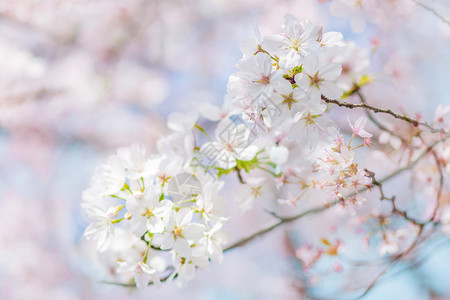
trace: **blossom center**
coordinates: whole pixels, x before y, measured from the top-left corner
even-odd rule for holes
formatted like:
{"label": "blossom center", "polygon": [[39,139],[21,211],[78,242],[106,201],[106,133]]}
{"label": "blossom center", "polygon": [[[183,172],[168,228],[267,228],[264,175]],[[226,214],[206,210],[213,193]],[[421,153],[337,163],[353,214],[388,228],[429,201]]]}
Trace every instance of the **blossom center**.
{"label": "blossom center", "polygon": [[258,83],[266,85],[270,83],[270,79],[269,75],[264,75],[263,73],[261,79],[256,82]]}
{"label": "blossom center", "polygon": [[251,194],[254,195],[252,196],[256,198],[257,196],[261,196],[262,194],[261,190],[261,186],[257,186],[259,187],[252,187],[251,190]]}
{"label": "blossom center", "polygon": [[317,74],[312,77],[310,77],[311,81],[311,86],[314,86],[314,84],[317,88],[319,85],[321,81],[322,83],[323,79],[319,77],[317,73],[315,73]]}
{"label": "blossom center", "polygon": [[180,228],[176,226],[175,227],[173,231],[173,235],[174,233],[175,238],[181,238],[183,237],[182,232],[182,228]]}
{"label": "blossom center", "polygon": [[307,115],[304,119],[306,124],[312,125],[316,124],[315,123],[313,119],[315,117],[310,115],[312,114],[308,113],[308,117]]}
{"label": "blossom center", "polygon": [[225,149],[231,152],[235,151],[234,150],[234,148],[232,144],[228,143],[225,144]]}
{"label": "blossom center", "polygon": [[153,214],[152,209],[148,209],[148,207],[143,215],[144,216],[149,218],[149,217],[153,216]]}
{"label": "blossom center", "polygon": [[297,52],[300,50],[298,50],[300,46],[300,43],[299,38],[298,40],[297,38],[293,40],[292,43],[292,48],[296,50]]}
{"label": "blossom center", "polygon": [[287,105],[290,111],[291,109],[293,104],[298,102],[293,98],[293,96],[291,92],[289,95],[282,95],[283,99],[284,99],[282,103]]}

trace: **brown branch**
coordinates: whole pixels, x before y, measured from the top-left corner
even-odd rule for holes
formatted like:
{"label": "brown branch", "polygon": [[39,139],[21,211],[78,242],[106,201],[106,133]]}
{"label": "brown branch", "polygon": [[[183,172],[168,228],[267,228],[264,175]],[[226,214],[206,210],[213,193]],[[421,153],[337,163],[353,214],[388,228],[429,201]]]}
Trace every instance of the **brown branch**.
{"label": "brown branch", "polygon": [[[338,100],[334,100],[326,98],[322,94],[322,100],[327,103],[334,104],[338,105],[338,106],[352,109],[355,108],[362,108],[370,110],[376,113],[381,113],[388,114],[392,116],[397,119],[405,121],[416,127],[420,125],[426,127],[433,133],[442,133],[446,134],[444,129],[437,129],[431,126],[427,123],[416,120],[404,115],[399,114],[389,109],[383,109],[372,106],[365,103],[366,102],[355,104],[346,102],[342,102]],[[360,91],[355,91],[358,93]]]}
{"label": "brown branch", "polygon": [[244,181],[240,171],[242,170],[236,166],[235,168],[239,181],[241,184],[245,184],[245,181]]}
{"label": "brown branch", "polygon": [[[243,246],[253,240],[268,233],[284,224],[290,223],[303,217],[319,213],[329,208],[331,206],[321,206],[306,211],[297,215],[289,217],[284,217],[276,216],[280,220],[274,224],[256,232],[253,234],[234,243],[224,249],[224,252],[231,250],[235,248]],[[334,205],[338,203],[338,201],[332,203],[329,205]]]}
{"label": "brown branch", "polygon": [[[272,225],[262,229],[256,232],[249,236],[237,241],[224,249],[224,252],[231,250],[235,248],[243,246],[257,238],[262,236],[281,226],[292,222],[309,215],[313,215],[319,213],[340,202],[340,200],[337,200],[325,206],[320,206],[306,211],[294,216],[286,217],[276,216],[279,220],[278,222]],[[442,140],[435,142],[435,143],[429,147],[412,162],[406,166],[398,169],[377,182],[381,184],[395,177],[403,172],[412,168],[419,161],[430,152],[433,147],[442,142]],[[358,193],[366,191],[369,188],[365,187],[360,189],[356,192],[349,195],[346,197],[351,197]]]}
{"label": "brown branch", "polygon": [[[380,129],[387,132],[392,136],[394,136],[398,138],[405,144],[407,144],[407,141],[401,136],[395,133],[391,130],[386,127],[382,124],[376,119],[374,118],[369,109],[365,109],[365,112],[369,120],[374,124]],[[354,92],[359,96],[361,103],[367,104],[364,97],[356,84]]]}
{"label": "brown branch", "polygon": [[395,195],[390,198],[386,197],[384,193],[382,183],[378,182],[375,177],[375,173],[365,168],[364,171],[366,172],[366,176],[370,178],[372,180],[372,184],[378,187],[380,194],[380,199],[381,201],[386,200],[390,202],[391,202],[392,208],[392,213],[401,216],[405,219],[418,226],[422,228],[427,224],[414,219],[409,216],[408,216],[407,212],[398,208],[395,202]]}
{"label": "brown branch", "polygon": [[[387,267],[381,272],[377,276],[372,282],[366,289],[363,294],[356,299],[360,299],[367,295],[372,289],[382,276],[386,274],[395,264],[399,262],[401,258],[412,252],[421,241],[421,237],[423,232],[424,232],[423,227],[422,225],[419,229],[419,230],[415,239],[407,249],[401,253],[393,257]],[[422,241],[426,240],[427,239],[432,235],[430,233],[429,235],[423,238]]]}

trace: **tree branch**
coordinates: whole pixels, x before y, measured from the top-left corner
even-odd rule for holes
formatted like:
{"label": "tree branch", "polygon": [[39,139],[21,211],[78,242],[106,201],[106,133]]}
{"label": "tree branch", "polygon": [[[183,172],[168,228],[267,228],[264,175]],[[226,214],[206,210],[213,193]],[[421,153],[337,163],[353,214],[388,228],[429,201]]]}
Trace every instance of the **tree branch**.
{"label": "tree branch", "polygon": [[[136,288],[136,284],[134,283],[125,283],[106,281],[101,281],[101,283],[112,285],[120,286],[125,287]],[[168,270],[172,269],[171,272],[159,280],[162,282],[164,282],[168,281],[175,271],[174,269],[170,268],[166,270]],[[153,280],[148,283],[148,286],[150,286],[154,284]],[[173,278],[174,280],[178,275],[178,273],[174,275]]]}
{"label": "tree branch", "polygon": [[421,222],[409,217],[406,211],[398,209],[398,208],[395,202],[395,196],[394,196],[390,198],[386,197],[383,190],[382,183],[378,182],[375,177],[375,173],[365,168],[364,171],[368,174],[365,176],[369,177],[372,181],[372,185],[378,186],[380,194],[380,199],[381,201],[386,200],[392,203],[392,213],[401,216],[405,219],[418,226],[422,228],[427,224],[422,222]]}
{"label": "tree branch", "polygon": [[[274,224],[260,230],[256,232],[249,236],[237,241],[224,249],[224,252],[243,246],[257,238],[262,236],[281,226],[292,222],[309,215],[313,215],[324,211],[330,207],[339,203],[339,199],[325,206],[320,206],[306,211],[294,216],[286,217],[276,216],[280,220]],[[443,141],[441,140],[436,142],[430,146],[412,162],[406,166],[398,169],[377,182],[381,184],[395,177],[403,172],[412,168],[419,161],[431,151],[433,147]],[[368,188],[365,187],[358,190],[358,193],[366,191]],[[356,192],[346,196],[348,197],[353,197],[356,193]]]}
{"label": "tree branch", "polygon": [[[351,108],[349,109],[358,108],[362,108],[370,110],[376,113],[381,113],[388,114],[392,116],[397,119],[405,121],[416,127],[420,125],[425,127],[429,129],[433,133],[442,133],[446,134],[444,129],[437,129],[429,125],[428,123],[419,121],[411,118],[407,116],[396,113],[389,109],[383,109],[375,107],[369,105],[364,102],[356,104],[346,102],[342,102],[338,100],[332,100],[327,98],[322,95],[322,100],[327,103],[334,104],[342,107]],[[359,94],[361,92],[355,91]],[[362,95],[359,96],[362,97]]]}
{"label": "tree branch", "polygon": [[437,11],[430,7],[416,0],[411,0],[417,5],[432,13],[434,15],[441,20],[441,21],[450,26],[450,21],[446,19],[437,12]]}
{"label": "tree branch", "polygon": [[[373,116],[370,112],[370,110],[366,108],[365,111],[366,114],[369,119],[373,123],[380,129],[387,132],[392,136],[396,136],[398,138],[405,144],[408,142],[401,136],[395,133],[391,130],[386,127],[382,124],[376,119]],[[356,87],[355,90],[361,101],[361,103],[367,104],[364,97],[358,87]]]}

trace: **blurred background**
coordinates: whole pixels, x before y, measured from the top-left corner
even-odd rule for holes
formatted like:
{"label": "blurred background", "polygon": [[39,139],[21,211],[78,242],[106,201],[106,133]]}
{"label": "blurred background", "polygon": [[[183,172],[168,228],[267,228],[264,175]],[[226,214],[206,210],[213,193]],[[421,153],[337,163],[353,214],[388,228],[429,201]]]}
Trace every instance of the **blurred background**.
{"label": "blurred background", "polygon": [[[99,265],[94,243],[85,241],[83,234],[87,221],[81,210],[81,193],[88,185],[95,168],[119,147],[138,142],[144,144],[150,152],[155,151],[156,140],[168,132],[165,122],[170,112],[185,111],[203,100],[221,106],[225,94],[227,81],[240,57],[239,41],[253,36],[253,26],[258,25],[262,34],[279,33],[286,13],[324,25],[324,31],[341,31],[346,41],[352,40],[365,50],[371,61],[370,70],[377,82],[367,88],[366,96],[370,103],[391,107],[411,115],[420,114],[431,120],[438,104],[450,105],[450,23],[450,4],[445,0],[414,1],[410,0],[377,0],[377,5],[362,11],[353,1],[273,0],[95,0],[4,0],[0,4],[0,299],[148,299],[155,296],[164,299],[302,299],[301,290],[305,280],[288,236],[298,228],[311,225],[319,231],[327,226],[323,219],[303,220],[289,226],[289,232],[281,229],[243,248],[228,252],[222,265],[211,265],[210,270],[198,272],[197,278],[182,290],[171,282],[160,289],[151,288],[137,291],[101,283],[105,273]],[[423,263],[382,281],[365,299],[450,299],[450,244],[436,239],[429,246],[433,251]],[[253,232],[274,219],[262,213],[263,203],[244,215],[232,208],[228,228],[232,241]],[[342,287],[339,272],[334,272],[327,280],[314,275],[307,278],[308,282],[331,298],[339,298],[335,290]],[[346,121],[337,111],[333,116],[337,122]]]}

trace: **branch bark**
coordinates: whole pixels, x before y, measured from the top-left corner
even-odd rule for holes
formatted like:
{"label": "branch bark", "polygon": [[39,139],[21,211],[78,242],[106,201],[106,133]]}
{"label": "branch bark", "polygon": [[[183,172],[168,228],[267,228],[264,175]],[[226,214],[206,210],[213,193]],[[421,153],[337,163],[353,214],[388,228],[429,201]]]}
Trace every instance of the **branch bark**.
{"label": "branch bark", "polygon": [[[416,127],[420,125],[425,127],[429,129],[433,133],[439,133],[448,134],[442,129],[438,129],[431,126],[428,123],[416,120],[405,115],[400,114],[393,111],[389,109],[383,109],[372,106],[365,103],[365,99],[362,103],[355,104],[347,102],[342,102],[338,100],[334,100],[326,98],[322,94],[322,100],[327,103],[334,104],[338,105],[338,106],[352,109],[357,108],[363,108],[374,112],[375,113],[381,113],[388,114],[392,116],[397,119],[405,121]],[[359,91],[355,91],[361,96],[363,100],[365,98],[361,95]]]}

